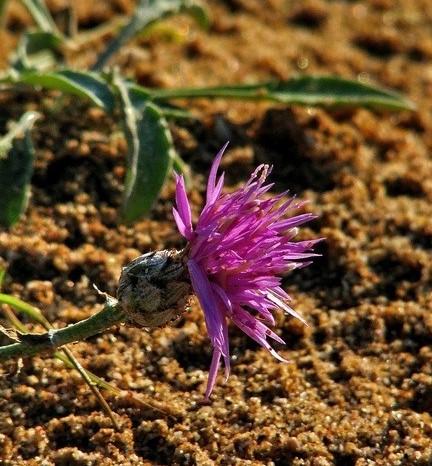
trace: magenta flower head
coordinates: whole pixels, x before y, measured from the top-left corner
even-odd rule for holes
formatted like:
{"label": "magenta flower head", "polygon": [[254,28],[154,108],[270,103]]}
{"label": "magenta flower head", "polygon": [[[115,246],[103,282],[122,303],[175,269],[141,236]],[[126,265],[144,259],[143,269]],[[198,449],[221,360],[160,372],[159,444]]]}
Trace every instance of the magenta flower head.
{"label": "magenta flower head", "polygon": [[320,240],[302,241],[293,241],[298,231],[296,227],[316,217],[309,213],[287,217],[287,212],[300,208],[304,203],[291,198],[283,202],[286,192],[273,197],[265,196],[273,185],[265,183],[270,170],[269,165],[260,165],[242,188],[227,194],[222,193],[224,173],[217,180],[217,172],[226,144],[218,154],[212,165],[207,186],[206,202],[195,227],[192,226],[191,211],[182,176],[176,176],[176,208],[172,211],[180,233],[188,240],[187,266],[192,286],[204,312],[207,329],[213,348],[213,354],[206,393],[208,399],[214,387],[221,357],[224,361],[226,379],[229,375],[230,369],[228,322],[231,321],[245,333],[265,348],[277,359],[285,361],[270,345],[269,338],[281,343],[285,342],[266,325],[275,325],[272,311],[279,308],[304,322],[303,318],[288,305],[290,297],[281,287],[281,274],[309,264],[311,256],[316,256],[311,249]]}

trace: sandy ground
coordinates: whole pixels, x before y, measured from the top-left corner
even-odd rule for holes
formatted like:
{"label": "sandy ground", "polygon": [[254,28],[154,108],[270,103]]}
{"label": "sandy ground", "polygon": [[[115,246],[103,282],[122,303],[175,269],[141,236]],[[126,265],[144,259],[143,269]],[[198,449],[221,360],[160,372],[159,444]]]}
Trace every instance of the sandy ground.
{"label": "sandy ground", "polygon": [[[326,236],[315,265],[288,276],[284,285],[293,298],[293,306],[306,317],[309,327],[280,314],[277,318],[277,331],[288,345],[277,349],[290,363],[282,365],[235,328],[231,330],[232,374],[227,384],[220,379],[209,404],[202,401],[211,354],[202,314],[197,304],[173,326],[147,331],[122,327],[72,347],[83,365],[125,391],[123,397],[106,396],[123,429],[116,433],[81,379],[49,356],[27,360],[18,375],[13,364],[4,365],[0,385],[0,463],[6,465],[309,465],[317,466],[432,465],[432,304],[431,293],[432,213],[431,150],[432,140],[432,3],[427,0],[310,1],[258,0],[209,1],[213,24],[207,34],[185,18],[168,21],[172,35],[164,32],[131,43],[116,60],[122,70],[144,85],[168,87],[216,84],[287,78],[296,73],[327,73],[368,80],[403,92],[418,104],[418,112],[385,113],[362,110],[333,111],[222,101],[191,103],[200,120],[172,124],[177,149],[194,171],[193,203],[195,217],[202,205],[205,178],[215,151],[229,138],[232,143],[223,163],[229,189],[245,181],[255,165],[264,161],[274,164],[275,193],[288,188],[310,202],[308,208],[320,217],[300,233],[303,238]],[[30,208],[21,222],[10,231],[0,230],[0,254],[9,269],[4,289],[38,306],[57,327],[73,323],[97,311],[101,304],[90,284],[114,294],[121,266],[142,252],[183,245],[172,218],[173,183],[169,182],[151,216],[130,228],[116,224],[116,210],[120,204],[126,148],[116,120],[84,103],[33,92],[2,93],[0,125],[33,107],[45,115],[35,131],[37,157]],[[86,2],[76,1],[80,28],[90,29],[131,8],[127,0]],[[1,62],[29,21],[21,10],[14,8],[7,17],[7,32],[2,32]],[[77,67],[92,63],[103,44],[96,40],[69,57]],[[54,12],[62,10],[61,0],[49,2]],[[150,404],[138,403],[128,391]]]}

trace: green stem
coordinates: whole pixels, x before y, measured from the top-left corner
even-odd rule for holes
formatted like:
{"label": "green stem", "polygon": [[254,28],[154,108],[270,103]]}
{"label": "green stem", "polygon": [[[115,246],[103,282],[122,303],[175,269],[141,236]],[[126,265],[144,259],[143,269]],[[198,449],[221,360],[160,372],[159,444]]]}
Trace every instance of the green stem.
{"label": "green stem", "polygon": [[51,330],[43,334],[33,334],[21,335],[21,342],[1,347],[0,348],[0,362],[13,358],[33,356],[44,351],[52,351],[57,348],[66,344],[82,340],[102,332],[110,327],[123,321],[124,315],[119,306],[117,301],[113,299],[108,299],[103,309],[98,313],[84,320],[61,329]]}
{"label": "green stem", "polygon": [[[122,391],[115,387],[91,372],[85,369],[78,363],[78,364],[87,375],[90,380],[92,386],[98,386],[107,390],[116,395],[119,395]],[[26,326],[19,320],[15,314],[10,308],[6,307],[3,311],[5,315],[14,328],[23,334],[28,334],[29,332]],[[72,361],[76,359],[72,352],[65,347],[62,348],[63,353],[58,351],[54,351],[54,357],[61,361],[70,368],[75,368],[78,366]],[[47,330],[52,329],[52,327],[47,320],[49,327]],[[83,377],[86,382],[88,380]]]}
{"label": "green stem", "polygon": [[[68,347],[64,346],[61,350],[63,352],[55,351],[54,356],[68,366],[77,370],[99,402],[103,410],[111,420],[117,431],[119,431],[120,427],[115,418],[114,414],[98,389],[98,385],[101,385],[100,381],[105,383],[104,388],[110,385],[82,367],[82,366]],[[25,325],[17,318],[12,310],[7,307],[4,311],[6,316],[13,326],[23,334],[27,334],[29,333]],[[50,331],[52,328],[51,324],[47,321],[45,327]]]}

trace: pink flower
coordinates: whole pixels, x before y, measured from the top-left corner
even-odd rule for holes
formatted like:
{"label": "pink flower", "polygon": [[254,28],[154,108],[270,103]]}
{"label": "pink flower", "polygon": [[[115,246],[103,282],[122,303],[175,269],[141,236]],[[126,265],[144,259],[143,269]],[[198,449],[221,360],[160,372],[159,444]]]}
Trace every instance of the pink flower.
{"label": "pink flower", "polygon": [[192,226],[191,212],[183,177],[176,175],[176,207],[172,211],[180,233],[188,240],[188,257],[187,264],[192,285],[204,312],[207,329],[213,348],[213,354],[206,393],[206,399],[210,396],[215,383],[221,357],[224,361],[226,379],[229,375],[230,369],[228,322],[231,321],[245,333],[265,348],[277,359],[285,361],[270,345],[268,338],[284,344],[282,339],[267,326],[276,324],[271,311],[279,308],[304,322],[303,318],[286,304],[291,298],[281,287],[281,274],[309,264],[308,259],[316,255],[310,251],[319,240],[293,242],[300,225],[316,217],[309,213],[286,217],[287,212],[301,207],[304,203],[291,198],[282,203],[285,193],[269,198],[264,197],[273,185],[265,183],[270,170],[268,165],[260,165],[243,187],[229,194],[222,194],[224,173],[217,180],[217,173],[226,143],[213,162],[208,180],[206,202],[195,227]]}

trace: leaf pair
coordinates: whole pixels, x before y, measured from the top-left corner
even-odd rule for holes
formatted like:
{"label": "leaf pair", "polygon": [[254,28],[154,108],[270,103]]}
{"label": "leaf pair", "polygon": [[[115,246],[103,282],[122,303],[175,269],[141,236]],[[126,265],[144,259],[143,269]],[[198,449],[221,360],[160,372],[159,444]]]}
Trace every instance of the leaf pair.
{"label": "leaf pair", "polygon": [[[42,0],[23,0],[41,31],[26,33],[15,55],[12,70],[0,79],[0,84],[19,86],[23,85],[54,90],[88,99],[109,113],[119,108],[123,114],[125,133],[128,143],[128,153],[125,185],[121,215],[122,220],[129,223],[148,213],[157,197],[173,165],[178,170],[184,172],[188,168],[175,152],[166,119],[191,117],[189,112],[167,105],[173,99],[212,98],[263,100],[289,105],[340,106],[358,106],[396,110],[414,109],[414,104],[399,94],[355,81],[331,76],[298,76],[288,80],[264,83],[231,85],[204,88],[154,89],[145,88],[121,78],[117,73],[114,84],[109,74],[68,69],[47,69],[58,62],[50,60],[57,52],[64,41]],[[177,13],[186,12],[191,15],[203,26],[207,25],[208,19],[204,10],[193,0],[140,0],[133,15],[99,57],[94,69],[101,69],[109,60],[129,39],[146,30],[157,21]],[[0,201],[0,223],[9,227],[18,219],[19,211],[25,208],[33,160],[33,154],[28,129],[23,143],[18,137],[13,150],[0,166],[0,179],[11,179],[17,169],[19,173],[16,189],[5,192]],[[4,137],[5,142],[15,139],[9,134]]]}
{"label": "leaf pair", "polygon": [[[58,71],[26,71],[4,78],[0,81],[7,84],[26,85],[55,90],[89,99],[92,103],[111,113],[116,106],[115,91],[120,95],[119,104],[125,119],[125,133],[128,143],[128,153],[126,177],[121,219],[129,223],[148,213],[161,189],[174,161],[179,166],[182,162],[175,153],[169,129],[165,117],[188,117],[187,113],[167,107],[165,101],[180,98],[219,98],[265,100],[287,104],[326,106],[357,106],[398,110],[415,108],[413,103],[399,94],[354,81],[328,76],[317,77],[301,76],[286,81],[247,85],[238,85],[201,88],[155,90],[142,87],[124,80],[117,76],[113,90],[104,74],[66,69]],[[13,151],[0,164],[0,223],[9,227],[17,220],[21,211],[25,208],[29,182],[32,173],[33,151],[29,134],[30,124],[23,139],[16,139]],[[16,135],[9,132],[0,142],[4,152]],[[12,190],[6,188],[7,182],[14,177],[16,185]],[[29,115],[25,114],[20,122],[28,121]]]}

